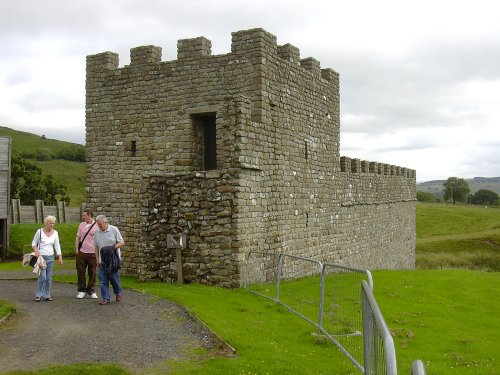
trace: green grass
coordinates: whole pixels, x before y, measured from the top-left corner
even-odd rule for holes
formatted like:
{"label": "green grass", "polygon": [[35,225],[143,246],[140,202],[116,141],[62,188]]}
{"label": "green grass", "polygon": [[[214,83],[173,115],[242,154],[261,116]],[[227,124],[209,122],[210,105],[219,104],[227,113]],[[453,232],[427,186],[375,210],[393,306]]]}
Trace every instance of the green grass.
{"label": "green grass", "polygon": [[56,159],[57,160],[43,161],[35,161],[38,166],[42,169],[44,174],[50,174],[54,176],[58,182],[63,183],[67,188],[66,192],[70,199],[69,207],[78,207],[86,201],[85,190],[85,185],[86,183],[85,178],[86,168],[85,163]]}
{"label": "green grass", "polygon": [[35,150],[44,148],[48,149],[52,152],[55,153],[59,152],[69,145],[74,145],[74,143],[63,141],[47,138],[42,138],[43,133],[39,135],[28,132],[19,131],[6,127],[0,126],[0,136],[7,136],[11,138],[12,142],[12,154],[20,154],[23,152],[29,152]]}
{"label": "green grass", "polygon": [[500,208],[490,207],[486,208],[482,206],[441,204],[427,203],[418,203],[416,208],[417,222],[417,238],[422,238],[440,235],[454,235],[466,233],[487,231],[500,229]]}
{"label": "green grass", "polygon": [[[10,224],[9,249],[7,255],[7,259],[21,259],[23,254],[23,249],[26,251],[31,251],[31,243],[35,234],[38,229],[43,227],[43,224]],[[70,256],[74,256],[74,247],[77,230],[79,223],[56,223],[55,228],[58,231],[63,257]]]}
{"label": "green grass", "polygon": [[40,375],[84,375],[88,374],[97,375],[132,375],[132,373],[117,365],[103,364],[95,364],[84,363],[70,366],[61,366],[55,365],[44,369],[31,371],[12,371],[4,373],[10,375],[31,375],[35,374]]}
{"label": "green grass", "polygon": [[434,204],[418,203],[417,208],[417,244],[416,249],[417,267],[424,269],[449,268],[464,268],[493,271],[500,271],[500,208],[486,208],[481,206]]}
{"label": "green grass", "polygon": [[6,316],[16,310],[15,309],[15,308],[6,301],[0,300],[0,321]]}
{"label": "green grass", "polygon": [[420,271],[386,271],[374,272],[376,298],[395,340],[400,373],[408,373],[408,367],[412,359],[421,358],[425,363],[429,374],[497,374],[500,367],[500,330],[498,330],[500,302],[494,292],[500,284],[500,274],[496,272],[482,272],[465,270]]}

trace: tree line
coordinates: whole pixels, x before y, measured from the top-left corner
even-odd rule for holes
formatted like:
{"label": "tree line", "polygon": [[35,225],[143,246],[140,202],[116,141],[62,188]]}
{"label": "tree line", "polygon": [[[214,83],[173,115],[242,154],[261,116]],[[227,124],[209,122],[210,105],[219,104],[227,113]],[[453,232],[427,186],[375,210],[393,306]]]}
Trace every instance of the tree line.
{"label": "tree line", "polygon": [[14,155],[11,159],[11,170],[10,199],[19,199],[22,205],[33,205],[37,199],[43,201],[49,205],[54,205],[59,201],[63,201],[69,204],[70,199],[66,194],[67,187],[63,184],[59,182],[50,174],[44,175],[41,168],[36,165],[35,162],[25,159],[20,156]]}
{"label": "tree line", "polygon": [[[498,205],[499,201],[499,198],[497,193],[490,190],[482,189],[479,190],[472,195],[469,185],[465,179],[456,177],[449,177],[443,184],[443,200],[446,202],[452,202],[454,205],[457,202],[481,205]],[[417,191],[417,200],[421,202],[440,202],[439,198],[432,194],[427,192]]]}
{"label": "tree line", "polygon": [[57,151],[53,151],[47,148],[40,147],[32,151],[24,151],[18,154],[23,158],[41,161],[45,161],[57,159],[61,159],[70,161],[85,162],[85,147],[76,145],[71,145],[63,148]]}

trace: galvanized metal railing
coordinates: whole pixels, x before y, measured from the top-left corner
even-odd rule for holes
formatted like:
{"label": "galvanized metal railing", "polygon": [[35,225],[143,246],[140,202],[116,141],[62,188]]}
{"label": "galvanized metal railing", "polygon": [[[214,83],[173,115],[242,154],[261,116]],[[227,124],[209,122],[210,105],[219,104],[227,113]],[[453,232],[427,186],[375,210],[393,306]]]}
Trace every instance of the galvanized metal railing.
{"label": "galvanized metal railing", "polygon": [[[320,333],[339,348],[359,370],[363,372],[362,318],[359,294],[359,286],[363,278],[373,289],[373,281],[370,271],[329,263],[324,263],[308,258],[280,253],[256,252],[250,252],[245,275],[245,286],[253,293],[268,299],[272,300],[316,327]],[[318,286],[318,295],[296,296],[296,285],[301,282],[308,283],[313,283]],[[251,258],[257,256],[261,258]]]}
{"label": "galvanized metal railing", "polygon": [[[244,285],[251,292],[280,304],[288,310],[316,327],[321,334],[338,347],[347,358],[364,374],[376,374],[397,375],[394,342],[376,302],[373,292],[373,281],[371,273],[366,270],[329,263],[325,263],[308,258],[286,254],[254,251],[249,254],[244,275]],[[318,286],[318,294],[303,296],[298,292],[302,283]],[[417,360],[412,363],[412,375],[426,375],[423,361]],[[361,284],[361,299],[358,291]]]}
{"label": "galvanized metal railing", "polygon": [[424,364],[421,360],[416,360],[412,363],[411,374],[412,375],[426,375],[426,370]]}
{"label": "galvanized metal railing", "polygon": [[362,281],[362,288],[363,321],[364,351],[364,375],[379,374],[396,375],[397,371],[396,356],[394,344],[392,336],[389,331],[371,289],[366,282]]}

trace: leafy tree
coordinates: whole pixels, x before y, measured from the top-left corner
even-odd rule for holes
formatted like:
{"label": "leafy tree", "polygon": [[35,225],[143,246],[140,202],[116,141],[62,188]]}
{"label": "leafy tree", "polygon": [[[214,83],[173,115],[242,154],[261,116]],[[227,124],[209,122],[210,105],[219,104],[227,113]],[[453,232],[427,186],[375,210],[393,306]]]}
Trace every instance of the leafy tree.
{"label": "leafy tree", "polygon": [[74,161],[85,162],[85,149],[83,146],[77,145],[71,145],[67,146],[62,149],[57,153],[56,158],[62,159],[70,161]]}
{"label": "leafy tree", "polygon": [[40,184],[37,183],[42,172],[42,171],[37,165],[18,156],[12,156],[11,163],[11,185],[10,190],[11,198],[21,199],[23,203],[31,203],[25,201],[25,196],[30,195],[29,190],[33,191],[39,188]]}
{"label": "leafy tree", "polygon": [[45,161],[53,159],[52,154],[50,150],[46,148],[40,148],[36,150],[36,154],[35,156],[36,160],[43,161]]}
{"label": "leafy tree", "polygon": [[472,195],[471,199],[471,203],[475,204],[486,205],[497,205],[499,200],[499,197],[497,193],[493,191],[484,189],[481,189]]}
{"label": "leafy tree", "polygon": [[55,205],[58,199],[69,203],[70,199],[66,195],[66,187],[63,183],[56,182],[52,175],[43,175],[41,168],[34,163],[19,156],[13,156],[11,162],[11,198],[20,199],[21,203],[27,205],[33,205],[37,199],[43,200],[45,204],[51,205]]}
{"label": "leafy tree", "polygon": [[451,177],[443,184],[444,189],[443,190],[444,196],[443,198],[445,202],[451,199],[453,204],[457,202],[466,202],[470,193],[470,189],[468,183],[463,178]]}
{"label": "leafy tree", "polygon": [[54,159],[61,159],[70,161],[85,162],[85,147],[80,145],[69,145],[64,147],[58,151],[52,151],[49,149],[44,147],[35,149],[31,149],[28,151],[21,151],[20,156],[26,159],[31,159],[41,161],[46,161]]}

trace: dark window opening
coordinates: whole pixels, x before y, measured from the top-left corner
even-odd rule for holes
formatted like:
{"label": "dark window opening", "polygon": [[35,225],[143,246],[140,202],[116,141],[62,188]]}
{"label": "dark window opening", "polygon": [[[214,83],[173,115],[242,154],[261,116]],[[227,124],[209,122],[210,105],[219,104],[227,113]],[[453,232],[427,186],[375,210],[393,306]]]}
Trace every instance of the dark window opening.
{"label": "dark window opening", "polygon": [[136,141],[131,141],[130,149],[131,151],[131,156],[136,156],[137,147],[136,146]]}
{"label": "dark window opening", "polygon": [[198,126],[198,133],[201,138],[200,143],[203,159],[203,169],[208,170],[217,169],[217,160],[216,129],[216,117],[215,113],[208,113],[206,114],[192,115],[193,121]]}

